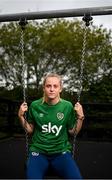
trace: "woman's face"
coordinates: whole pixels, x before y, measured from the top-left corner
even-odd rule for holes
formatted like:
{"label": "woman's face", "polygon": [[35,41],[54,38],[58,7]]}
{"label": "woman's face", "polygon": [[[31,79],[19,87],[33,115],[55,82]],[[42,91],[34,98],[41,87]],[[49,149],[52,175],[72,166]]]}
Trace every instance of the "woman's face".
{"label": "woman's face", "polygon": [[45,97],[46,98],[50,100],[56,100],[56,102],[58,98],[59,100],[60,95],[61,90],[62,92],[62,88],[60,83],[60,79],[57,77],[47,77],[46,82],[45,80],[45,84],[43,88],[44,93]]}

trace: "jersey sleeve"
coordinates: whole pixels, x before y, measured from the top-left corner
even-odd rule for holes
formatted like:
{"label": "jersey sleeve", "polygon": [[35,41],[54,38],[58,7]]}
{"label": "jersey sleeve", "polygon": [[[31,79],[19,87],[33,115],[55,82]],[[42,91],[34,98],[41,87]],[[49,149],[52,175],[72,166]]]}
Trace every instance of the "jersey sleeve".
{"label": "jersey sleeve", "polygon": [[70,112],[69,117],[67,124],[67,129],[73,129],[71,128],[75,127],[76,123],[76,114],[72,105]]}

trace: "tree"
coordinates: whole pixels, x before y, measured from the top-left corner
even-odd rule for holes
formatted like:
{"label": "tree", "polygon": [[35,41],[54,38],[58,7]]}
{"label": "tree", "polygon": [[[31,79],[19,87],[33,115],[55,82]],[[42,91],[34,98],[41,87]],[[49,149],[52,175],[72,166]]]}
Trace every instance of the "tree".
{"label": "tree", "polygon": [[[53,19],[39,22],[35,21],[32,22],[27,25],[24,32],[25,50],[25,62],[26,69],[25,76],[26,86],[28,87],[40,89],[42,78],[47,72],[56,72],[64,76],[65,84],[65,88],[69,91],[76,91],[79,87],[80,64],[82,51],[83,35],[84,30],[81,22],[75,19],[71,20],[71,21],[63,19]],[[85,57],[83,79],[83,89],[86,93],[91,88],[92,84],[102,80],[103,76],[107,76],[107,78],[110,73],[112,68],[112,54],[111,35],[111,31],[108,31],[101,26],[99,27],[92,26],[87,29],[87,44]],[[1,58],[0,67],[0,75],[4,80],[6,84],[6,88],[15,88],[21,85],[22,81],[22,69],[21,58],[20,35],[21,29],[18,23],[10,23],[1,26],[0,31],[0,60]]]}
{"label": "tree", "polygon": [[112,82],[111,84],[112,80],[112,73],[111,73],[107,75],[105,75],[101,78],[103,79],[97,81],[92,84],[91,85],[88,93],[89,101],[96,102],[108,102],[112,103]]}

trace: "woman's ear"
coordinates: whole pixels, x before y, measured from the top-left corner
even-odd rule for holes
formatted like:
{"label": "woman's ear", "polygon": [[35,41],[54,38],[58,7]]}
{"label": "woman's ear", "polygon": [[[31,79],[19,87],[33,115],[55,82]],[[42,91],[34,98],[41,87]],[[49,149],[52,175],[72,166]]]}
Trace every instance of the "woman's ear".
{"label": "woman's ear", "polygon": [[60,94],[62,91],[63,87],[61,85],[60,88]]}

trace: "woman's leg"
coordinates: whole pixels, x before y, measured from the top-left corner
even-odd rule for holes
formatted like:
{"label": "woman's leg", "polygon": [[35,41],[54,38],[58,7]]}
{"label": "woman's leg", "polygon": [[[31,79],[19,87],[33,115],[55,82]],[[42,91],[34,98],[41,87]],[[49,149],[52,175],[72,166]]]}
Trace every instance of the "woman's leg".
{"label": "woman's leg", "polygon": [[52,160],[52,165],[54,169],[55,169],[58,174],[59,175],[64,178],[67,179],[82,179],[79,169],[75,161],[72,157],[71,153],[67,152],[65,153],[64,153],[58,156]]}
{"label": "woman's leg", "polygon": [[43,179],[46,171],[47,171],[48,167],[48,163],[49,165],[48,161],[44,155],[34,152],[31,152],[29,155],[29,157],[27,161],[27,169],[26,171],[27,179]]}

